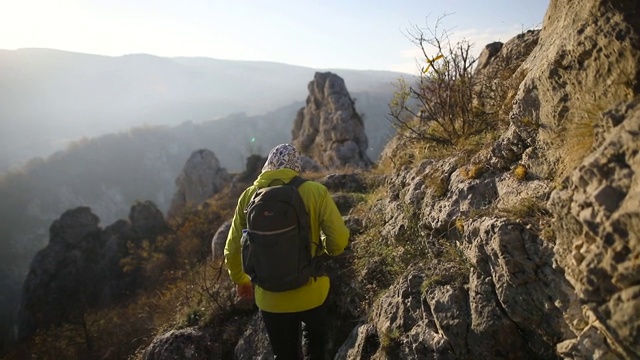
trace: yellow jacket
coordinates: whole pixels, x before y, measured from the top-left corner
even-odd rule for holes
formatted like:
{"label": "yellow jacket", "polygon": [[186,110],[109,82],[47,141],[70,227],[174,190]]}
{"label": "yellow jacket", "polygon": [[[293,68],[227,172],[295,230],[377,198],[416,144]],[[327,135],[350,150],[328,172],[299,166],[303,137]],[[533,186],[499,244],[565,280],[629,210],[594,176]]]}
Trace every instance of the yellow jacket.
{"label": "yellow jacket", "polygon": [[[324,185],[311,181],[307,181],[298,188],[310,218],[312,239],[320,239],[321,230],[324,235],[322,239],[325,251],[332,256],[341,254],[348,243],[349,233],[336,206],[327,189]],[[224,253],[226,265],[231,278],[237,285],[250,282],[249,276],[242,271],[241,250],[241,243],[242,229],[246,228],[246,216],[244,211],[256,190],[267,186],[274,180],[279,179],[287,183],[299,173],[287,168],[263,172],[254,183],[243,192],[238,201],[230,231],[228,235]],[[305,311],[321,305],[325,300],[328,294],[330,284],[328,276],[322,276],[309,279],[307,284],[297,289],[281,292],[271,292],[255,286],[255,300],[258,307],[266,312],[283,313]],[[311,250],[314,255],[317,250],[317,245],[312,241]]]}

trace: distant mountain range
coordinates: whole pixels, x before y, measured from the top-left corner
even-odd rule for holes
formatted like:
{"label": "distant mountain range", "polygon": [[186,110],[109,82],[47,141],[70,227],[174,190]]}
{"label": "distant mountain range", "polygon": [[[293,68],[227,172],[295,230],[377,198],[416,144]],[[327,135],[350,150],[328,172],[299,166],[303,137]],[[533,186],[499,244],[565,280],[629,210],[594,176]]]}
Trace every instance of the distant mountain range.
{"label": "distant mountain range", "polygon": [[[0,173],[11,167],[17,167],[35,156],[45,157],[82,137],[92,137],[145,125],[175,125],[188,121],[196,123],[220,118],[242,112],[251,115],[262,114],[305,99],[307,86],[317,69],[267,62],[220,60],[205,58],[168,58],[139,54],[111,57],[44,49],[22,49],[18,50],[0,50],[0,153]],[[387,95],[393,91],[392,83],[405,74],[392,72],[326,69],[343,77],[351,94],[361,93]]]}

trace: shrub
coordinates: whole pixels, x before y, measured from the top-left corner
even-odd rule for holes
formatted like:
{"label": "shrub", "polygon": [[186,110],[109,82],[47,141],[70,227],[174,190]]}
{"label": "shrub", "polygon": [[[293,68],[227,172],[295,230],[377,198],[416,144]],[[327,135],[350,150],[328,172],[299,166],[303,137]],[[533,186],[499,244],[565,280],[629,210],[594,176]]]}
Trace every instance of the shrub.
{"label": "shrub", "polygon": [[383,332],[380,336],[380,349],[386,354],[390,356],[397,357],[398,355],[397,353],[399,349],[400,345],[400,339],[402,335],[402,331],[399,329],[390,329]]}
{"label": "shrub", "polygon": [[[487,120],[488,115],[473,105],[475,82],[473,71],[476,60],[472,55],[472,44],[465,41],[451,44],[448,32],[439,30],[441,16],[433,27],[426,30],[416,27],[409,31],[409,38],[420,50],[424,58],[424,66],[420,70],[419,77],[416,84],[409,84],[401,78],[396,84],[396,92],[389,106],[391,119],[395,126],[404,131],[400,133],[406,136],[439,144],[454,145],[460,140],[485,131],[491,122]],[[428,56],[433,52],[435,56]]]}
{"label": "shrub", "polygon": [[485,170],[485,166],[480,164],[475,164],[467,166],[466,166],[460,169],[460,174],[463,178],[468,180],[475,179],[479,178],[484,172]]}
{"label": "shrub", "polygon": [[526,177],[528,172],[526,167],[524,165],[520,164],[519,164],[514,168],[513,173],[514,178],[519,181],[524,181]]}
{"label": "shrub", "polygon": [[445,196],[447,192],[448,188],[448,178],[442,174],[434,173],[432,174],[428,174],[425,178],[425,184],[433,191],[433,195],[437,198],[441,198]]}

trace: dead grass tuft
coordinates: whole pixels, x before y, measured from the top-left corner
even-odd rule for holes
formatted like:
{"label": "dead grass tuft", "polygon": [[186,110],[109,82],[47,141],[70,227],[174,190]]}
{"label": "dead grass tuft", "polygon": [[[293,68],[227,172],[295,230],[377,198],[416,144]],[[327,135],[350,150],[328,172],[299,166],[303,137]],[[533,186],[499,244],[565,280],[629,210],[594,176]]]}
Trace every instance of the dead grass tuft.
{"label": "dead grass tuft", "polygon": [[513,175],[516,180],[520,181],[524,181],[526,177],[528,172],[527,168],[523,165],[522,164],[518,164],[514,169],[513,171]]}

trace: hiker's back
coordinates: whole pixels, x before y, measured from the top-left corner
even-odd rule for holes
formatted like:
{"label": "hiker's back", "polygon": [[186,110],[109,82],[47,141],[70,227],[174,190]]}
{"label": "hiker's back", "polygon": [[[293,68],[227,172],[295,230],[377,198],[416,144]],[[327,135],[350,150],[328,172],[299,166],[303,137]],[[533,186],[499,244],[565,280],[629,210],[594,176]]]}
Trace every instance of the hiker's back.
{"label": "hiker's back", "polygon": [[278,292],[295,289],[307,283],[312,273],[312,261],[310,231],[310,219],[303,200],[298,190],[299,186],[307,180],[296,177],[287,184],[274,185],[257,190],[246,208],[247,229],[244,230],[242,238],[242,257],[243,271],[249,275],[254,283],[266,290]]}

